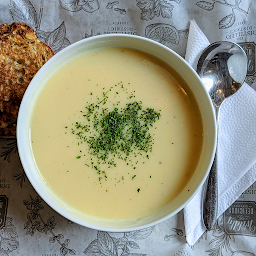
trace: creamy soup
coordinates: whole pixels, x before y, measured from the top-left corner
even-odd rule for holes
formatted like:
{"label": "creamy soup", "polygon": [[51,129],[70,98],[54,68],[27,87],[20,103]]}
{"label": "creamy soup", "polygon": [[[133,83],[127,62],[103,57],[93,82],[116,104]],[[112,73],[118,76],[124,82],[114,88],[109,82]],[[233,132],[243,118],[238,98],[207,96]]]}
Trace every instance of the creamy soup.
{"label": "creamy soup", "polygon": [[98,218],[111,219],[127,219],[145,216],[171,202],[183,189],[193,174],[199,160],[202,146],[203,134],[201,115],[194,97],[182,79],[169,67],[154,57],[136,50],[121,48],[102,48],[84,53],[67,62],[49,78],[37,99],[31,122],[31,143],[35,161],[39,171],[47,184],[58,198],[75,210]]}

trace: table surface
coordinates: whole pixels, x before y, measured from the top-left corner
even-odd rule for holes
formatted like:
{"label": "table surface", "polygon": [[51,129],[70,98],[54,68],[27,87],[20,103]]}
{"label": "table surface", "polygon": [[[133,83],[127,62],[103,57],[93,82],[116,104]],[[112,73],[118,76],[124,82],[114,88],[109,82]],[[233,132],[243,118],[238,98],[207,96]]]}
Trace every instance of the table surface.
{"label": "table surface", "polygon": [[[113,233],[94,230],[80,226],[62,217],[47,205],[38,195],[28,180],[20,162],[15,138],[0,138],[0,255],[35,255],[48,256],[71,255],[106,256],[177,255],[202,255],[219,256],[223,255],[242,256],[256,256],[256,183],[249,187],[241,196],[219,219],[213,230],[205,233],[194,246],[187,246],[182,211],[173,217],[157,225],[138,231],[123,233]],[[205,1],[191,0],[125,0],[114,1],[98,0],[55,0],[51,1],[43,0],[12,0],[0,2],[0,23],[24,22],[33,27],[39,39],[51,46],[55,53],[78,40],[99,34],[120,33],[138,35],[153,39],[169,47],[184,57],[188,35],[189,22],[194,19],[211,42],[225,40],[237,42],[245,49],[248,57],[248,70],[246,82],[256,90],[255,50],[256,34],[256,5],[255,0],[209,0]]]}

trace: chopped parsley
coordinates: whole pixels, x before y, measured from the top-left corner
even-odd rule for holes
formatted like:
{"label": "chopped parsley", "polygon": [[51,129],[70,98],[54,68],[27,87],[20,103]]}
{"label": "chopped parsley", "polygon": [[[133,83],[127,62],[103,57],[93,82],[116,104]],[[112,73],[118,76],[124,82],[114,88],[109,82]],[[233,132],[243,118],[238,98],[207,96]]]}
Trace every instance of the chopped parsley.
{"label": "chopped parsley", "polygon": [[[142,101],[135,100],[135,90],[129,94],[122,82],[114,85],[119,87],[117,92],[110,89],[103,88],[102,97],[96,96],[93,102],[88,102],[84,109],[79,111],[80,115],[77,122],[72,124],[71,133],[75,135],[78,140],[78,145],[83,145],[94,160],[91,164],[92,168],[96,170],[100,174],[104,174],[104,178],[107,178],[105,172],[101,171],[101,165],[104,164],[108,168],[116,166],[116,159],[121,159],[129,166],[129,161],[135,170],[137,168],[133,165],[139,162],[133,163],[133,157],[141,156],[141,157],[149,159],[149,154],[152,150],[154,142],[150,129],[160,117],[160,112],[148,107],[144,108]],[[109,94],[114,92],[114,95],[124,93],[128,94],[127,102],[123,107],[119,107],[120,103],[119,97],[118,99],[111,109],[105,106],[109,99]],[[75,158],[80,159],[80,155]],[[136,176],[135,174],[132,178],[133,180]],[[85,165],[90,166],[87,162]],[[93,95],[92,91],[89,95]],[[65,126],[67,129],[69,126]]]}

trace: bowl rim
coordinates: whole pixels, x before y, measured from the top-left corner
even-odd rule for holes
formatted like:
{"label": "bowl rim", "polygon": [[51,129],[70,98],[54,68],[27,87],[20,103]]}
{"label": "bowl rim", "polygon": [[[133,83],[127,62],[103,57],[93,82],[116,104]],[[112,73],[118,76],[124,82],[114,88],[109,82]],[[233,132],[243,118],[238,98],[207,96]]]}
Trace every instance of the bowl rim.
{"label": "bowl rim", "polygon": [[[60,207],[52,197],[51,199],[47,192],[39,190],[38,184],[40,177],[34,178],[30,170],[33,159],[32,151],[26,140],[26,136],[30,136],[30,130],[28,132],[24,123],[28,117],[26,113],[29,107],[29,103],[40,78],[47,71],[49,66],[53,65],[60,57],[82,45],[99,40],[104,40],[109,37],[113,39],[118,38],[141,40],[152,44],[162,48],[168,51],[181,61],[183,65],[187,67],[202,86],[202,90],[205,90],[205,94],[208,98],[207,101],[211,102],[211,98],[202,83],[197,73],[183,58],[171,49],[164,45],[145,37],[135,35],[121,34],[105,34],[103,35],[99,35],[83,39],[72,44],[62,50],[56,54],[42,66],[31,81],[25,93],[20,106],[17,122],[17,143],[18,151],[23,168],[31,184],[42,199],[53,209],[61,215],[70,220],[80,225],[93,229],[111,232],[126,232],[133,231],[149,227],[157,224],[168,219],[176,214],[180,211],[192,200],[204,183],[209,173],[211,165],[212,164],[216,148],[217,140],[217,128],[214,108],[213,104],[209,104],[211,111],[211,120],[214,125],[213,130],[214,142],[211,148],[211,153],[209,166],[198,187],[190,196],[188,200],[183,203],[174,211],[163,217],[149,223],[133,227],[112,227],[100,225],[79,219],[75,216],[69,214]],[[30,148],[30,154],[27,152]]]}

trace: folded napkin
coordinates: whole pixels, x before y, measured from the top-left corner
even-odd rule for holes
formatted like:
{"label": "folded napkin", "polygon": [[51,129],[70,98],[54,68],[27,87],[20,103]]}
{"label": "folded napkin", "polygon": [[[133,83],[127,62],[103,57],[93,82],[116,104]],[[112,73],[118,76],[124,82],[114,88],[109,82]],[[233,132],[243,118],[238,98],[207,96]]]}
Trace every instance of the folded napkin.
{"label": "folded napkin", "polygon": [[[233,202],[237,200],[242,193],[251,185],[256,181],[256,95],[256,91],[248,85],[245,82],[238,92],[224,101],[220,109],[219,118],[218,145],[218,214],[219,217]],[[184,218],[187,243],[192,246],[206,230],[202,220],[202,200],[203,192],[202,188],[193,199],[187,205],[184,210]],[[193,19],[190,24],[189,34],[185,60],[195,69],[201,52],[210,43]]]}

